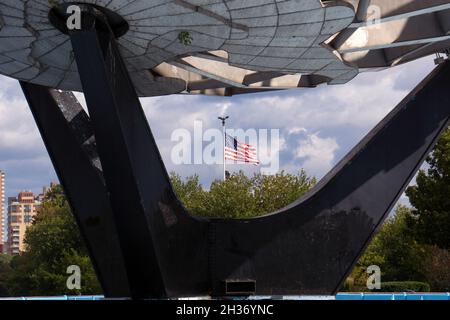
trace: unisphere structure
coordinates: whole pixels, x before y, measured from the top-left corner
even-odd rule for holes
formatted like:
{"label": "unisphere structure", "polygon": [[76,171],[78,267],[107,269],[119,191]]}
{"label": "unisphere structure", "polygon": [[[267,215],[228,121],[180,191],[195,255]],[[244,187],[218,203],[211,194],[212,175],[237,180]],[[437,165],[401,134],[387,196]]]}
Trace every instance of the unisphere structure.
{"label": "unisphere structure", "polygon": [[[29,0],[0,0],[0,73],[19,80],[57,173],[66,193],[106,297],[129,297],[137,299],[204,296],[335,294],[380,225],[385,219],[447,125],[450,115],[450,64],[444,58],[450,46],[450,0],[347,0],[331,1],[309,0],[91,0],[87,1]],[[439,66],[424,80],[305,196],[280,211],[259,218],[242,220],[197,218],[189,214],[175,195],[138,97],[178,94],[231,95],[294,88],[345,84],[362,72],[393,67],[431,54],[438,54]],[[83,109],[70,91],[82,91],[86,98],[89,116]]]}

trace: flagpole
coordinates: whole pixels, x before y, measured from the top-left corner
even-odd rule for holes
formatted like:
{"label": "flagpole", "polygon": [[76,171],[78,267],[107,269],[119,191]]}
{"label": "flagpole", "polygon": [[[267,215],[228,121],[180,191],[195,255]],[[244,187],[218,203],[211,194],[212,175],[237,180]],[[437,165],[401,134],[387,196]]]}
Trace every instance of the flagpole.
{"label": "flagpole", "polygon": [[230,117],[228,116],[223,115],[222,117],[218,117],[219,121],[220,119],[222,123],[223,133],[223,181],[227,180],[226,179],[226,164],[225,155],[226,137],[226,120]]}
{"label": "flagpole", "polygon": [[225,119],[223,122],[223,141],[224,145],[223,158],[223,181],[226,181],[226,162],[225,155],[226,137],[226,132]]}

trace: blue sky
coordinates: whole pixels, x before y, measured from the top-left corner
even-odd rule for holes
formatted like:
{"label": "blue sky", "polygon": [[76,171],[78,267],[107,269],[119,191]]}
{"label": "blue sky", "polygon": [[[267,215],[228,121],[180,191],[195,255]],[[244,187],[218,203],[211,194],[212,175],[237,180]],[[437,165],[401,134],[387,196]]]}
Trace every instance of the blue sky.
{"label": "blue sky", "polygon": [[[222,166],[192,165],[174,165],[170,159],[170,152],[175,143],[170,140],[173,130],[183,128],[192,131],[195,120],[202,120],[205,128],[221,128],[217,118],[225,107],[230,118],[228,127],[245,129],[254,128],[280,129],[282,148],[280,155],[280,169],[291,172],[304,168],[308,174],[320,178],[336,163],[408,93],[434,66],[432,57],[428,57],[402,66],[378,72],[370,72],[361,74],[348,84],[339,86],[323,86],[313,89],[301,89],[228,97],[214,97],[177,95],[142,99],[142,104],[146,113],[168,170],[176,172],[183,176],[198,173],[204,186],[208,187],[212,180],[221,178]],[[17,81],[0,75],[0,169],[6,172],[6,196],[15,196],[21,190],[41,191],[42,187],[57,179],[45,149]],[[254,166],[233,165],[228,168],[234,170],[244,169],[248,174],[255,170]]]}

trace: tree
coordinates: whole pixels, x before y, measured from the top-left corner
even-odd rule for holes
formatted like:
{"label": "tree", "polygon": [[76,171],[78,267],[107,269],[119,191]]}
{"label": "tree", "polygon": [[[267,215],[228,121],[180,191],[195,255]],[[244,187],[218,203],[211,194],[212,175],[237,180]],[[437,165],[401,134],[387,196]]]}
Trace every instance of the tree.
{"label": "tree", "polygon": [[170,179],[173,187],[178,197],[188,210],[192,214],[201,216],[206,214],[206,210],[204,205],[207,194],[202,187],[199,181],[199,175],[188,176],[184,181],[177,173],[172,172],[170,175]]}
{"label": "tree", "polygon": [[11,271],[10,263],[11,257],[3,254],[0,254],[0,297],[5,297],[9,296],[9,291],[7,282]]}
{"label": "tree", "polygon": [[255,215],[255,203],[253,193],[253,184],[252,179],[248,178],[242,171],[231,175],[224,181],[217,180],[212,183],[206,199],[205,206],[206,214],[209,216],[219,218],[247,218]]}
{"label": "tree", "polygon": [[259,214],[263,214],[273,212],[286,206],[298,199],[312,188],[316,183],[316,179],[307,176],[304,170],[300,170],[296,175],[286,173],[283,171],[275,175],[266,175],[258,174],[253,177],[254,195],[256,203],[256,212]]}
{"label": "tree", "polygon": [[[60,186],[55,186],[46,196],[42,206],[30,227],[26,230],[25,239],[26,251],[13,258],[10,264],[12,271],[7,283],[11,295],[20,296],[41,295],[82,294],[99,294],[101,290],[89,259],[83,242],[67,201]],[[78,291],[71,291],[66,286],[66,281],[69,276],[66,272],[69,265],[78,265],[81,269],[82,288]]]}
{"label": "tree", "polygon": [[268,176],[258,173],[251,177],[247,177],[242,171],[232,174],[224,181],[220,180],[216,180],[212,183],[209,191],[205,191],[199,182],[199,176],[194,176],[188,177],[183,181],[180,176],[173,173],[171,175],[172,184],[178,196],[185,206],[192,214],[218,218],[234,218],[238,219],[255,217],[275,211],[286,206],[300,197],[308,191],[316,182],[315,178],[309,178],[303,170],[296,174],[285,173],[284,171],[274,176]]}
{"label": "tree", "polygon": [[417,242],[415,235],[410,228],[407,222],[411,216],[411,209],[401,205],[396,208],[395,215],[387,219],[378,233],[371,242],[364,253],[359,260],[350,277],[356,286],[362,290],[366,283],[367,277],[366,271],[369,266],[376,265],[380,267],[382,275],[382,282],[397,281],[422,281],[426,280],[423,267],[427,256],[427,251],[425,247]]}
{"label": "tree", "polygon": [[412,205],[415,209],[412,212],[414,217],[409,222],[421,243],[432,245],[436,245],[441,248],[450,250],[450,128],[443,133],[432,153],[426,160],[429,166],[428,170],[421,170],[417,177],[417,185],[409,187],[406,192]]}
{"label": "tree", "polygon": [[426,280],[434,291],[450,292],[450,251],[442,249],[436,246],[427,246],[427,256],[426,263],[424,263],[424,271]]}

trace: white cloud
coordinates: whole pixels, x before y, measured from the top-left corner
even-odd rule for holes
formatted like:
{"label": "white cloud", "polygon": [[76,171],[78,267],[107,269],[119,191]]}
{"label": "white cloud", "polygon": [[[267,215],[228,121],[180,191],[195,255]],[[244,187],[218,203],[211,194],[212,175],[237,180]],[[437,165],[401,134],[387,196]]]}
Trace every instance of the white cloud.
{"label": "white cloud", "polygon": [[308,130],[302,127],[294,127],[290,129],[289,128],[288,133],[289,135],[294,134],[304,133]]}
{"label": "white cloud", "polygon": [[39,138],[39,134],[30,111],[23,96],[16,91],[17,86],[18,88],[17,82],[7,78],[2,78],[2,90],[0,90],[0,150],[13,149],[17,151],[35,150],[37,146],[40,146],[41,142]]}
{"label": "white cloud", "polygon": [[309,134],[306,139],[300,140],[298,144],[298,148],[296,150],[296,158],[304,160],[302,166],[306,171],[316,173],[313,175],[321,176],[331,169],[334,163],[336,150],[338,150],[339,146],[335,138],[321,138],[317,132],[313,134]]}

